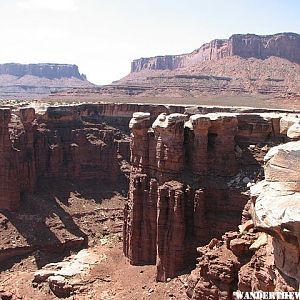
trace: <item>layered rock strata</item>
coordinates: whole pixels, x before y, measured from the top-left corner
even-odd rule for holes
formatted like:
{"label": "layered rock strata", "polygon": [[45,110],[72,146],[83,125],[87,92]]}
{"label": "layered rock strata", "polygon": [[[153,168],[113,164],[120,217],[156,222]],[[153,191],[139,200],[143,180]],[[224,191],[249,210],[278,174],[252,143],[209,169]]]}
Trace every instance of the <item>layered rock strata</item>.
{"label": "layered rock strata", "polygon": [[251,34],[234,34],[228,39],[219,40],[214,40],[209,43],[205,43],[198,49],[188,54],[160,56],[147,58],[142,58],[134,60],[131,65],[131,72],[138,72],[145,69],[152,70],[172,70],[184,67],[195,65],[205,61],[222,59],[226,57],[237,56],[244,58],[252,58],[265,59],[271,56],[276,56],[290,60],[294,62],[300,63],[300,38],[299,34],[293,33],[279,33],[274,35],[262,36]]}
{"label": "layered rock strata", "polygon": [[248,198],[238,190],[229,189],[226,183],[227,179],[237,174],[240,167],[240,162],[237,150],[237,142],[241,146],[253,141],[265,142],[280,135],[279,128],[279,119],[277,115],[242,115],[231,113],[215,113],[188,115],[177,113],[159,115],[152,125],[149,114],[140,112],[134,114],[130,122],[131,134],[131,170],[129,190],[129,201],[125,208],[124,227],[124,253],[129,259],[130,263],[137,265],[146,264],[157,264],[157,280],[166,281],[168,277],[174,277],[188,266],[194,263],[197,246],[206,244],[212,237],[221,237],[224,232],[236,228],[241,220],[241,214]]}
{"label": "layered rock strata", "polygon": [[275,292],[294,292],[298,290],[298,282],[292,278],[287,276],[274,266],[276,259],[273,254],[275,250],[270,237],[263,233],[255,233],[253,229],[248,229],[243,232],[228,232],[223,236],[221,240],[214,239],[206,246],[197,248],[199,254],[197,267],[192,272],[188,279],[188,283],[187,294],[188,298],[195,300],[204,300],[208,299],[221,300],[239,299],[234,294],[254,291]]}
{"label": "layered rock strata", "polygon": [[6,209],[12,209],[18,207],[20,199],[20,193],[18,189],[13,187],[18,187],[17,168],[17,163],[16,159],[10,138],[8,125],[9,125],[11,115],[10,113],[10,109],[1,109],[0,112],[0,180],[0,207]]}
{"label": "layered rock strata", "polygon": [[[278,137],[286,140],[287,129],[292,125],[296,126],[299,120],[296,114],[243,112],[245,113],[224,113],[217,117],[212,112],[223,108],[197,107],[187,109],[183,106],[143,105],[139,104],[80,104],[82,105],[51,107],[44,109],[38,106],[34,108],[24,108],[10,111],[6,108],[0,109],[1,115],[1,177],[1,208],[13,209],[18,207],[21,198],[34,191],[40,178],[55,178],[59,177],[81,179],[93,179],[96,175],[99,180],[116,181],[117,176],[112,175],[118,173],[118,155],[128,160],[130,155],[128,134],[128,124],[134,111],[140,111],[149,115],[149,120],[141,128],[139,133],[135,124],[132,129],[135,133],[133,153],[138,152],[136,159],[140,174],[150,174],[153,179],[168,180],[173,180],[185,173],[204,174],[211,172],[222,174],[222,169],[226,169],[226,175],[234,174],[236,170],[236,162],[232,151],[234,144],[233,133],[238,144],[262,142],[269,138]],[[154,128],[150,126],[162,112],[161,119]],[[164,128],[166,122],[173,122],[171,118],[178,120],[169,128]],[[112,177],[106,175],[105,167],[111,170]],[[221,130],[228,131],[228,125],[232,133],[225,135]],[[193,115],[192,110],[203,113]],[[166,116],[171,113],[177,113],[170,118]],[[188,116],[176,115],[185,112]],[[111,129],[104,124],[112,125]],[[220,130],[219,134],[215,132]]]}
{"label": "layered rock strata", "polygon": [[0,64],[0,99],[8,100],[9,99],[39,99],[47,96],[54,92],[64,91],[71,88],[90,88],[95,85],[88,81],[85,75],[79,72],[78,66],[69,64],[54,64],[48,63],[28,64],[6,63],[4,64]]}
{"label": "layered rock strata", "polygon": [[66,179],[75,181],[92,180],[99,183],[112,184],[119,184],[123,174],[120,170],[120,164],[124,165],[125,169],[130,157],[128,130],[128,124],[133,112],[137,110],[147,111],[152,121],[161,113],[166,113],[178,111],[184,111],[184,107],[156,105],[114,104],[82,104],[71,106],[55,106],[51,107],[36,106],[36,108],[0,108],[0,175],[1,179],[0,186],[0,209],[16,210],[24,198],[38,189],[38,183],[44,179]]}
{"label": "layered rock strata", "polygon": [[[161,98],[166,98],[171,103],[178,101],[177,103],[198,103],[199,99],[207,104],[213,103],[219,105],[227,104],[234,105],[254,105],[258,107],[280,107],[284,108],[288,105],[295,107],[292,100],[299,99],[300,50],[300,35],[296,33],[279,33],[273,35],[261,36],[253,34],[234,34],[228,39],[218,39],[204,44],[199,48],[190,53],[178,55],[170,55],[150,57],[144,57],[134,60],[131,64],[131,72],[125,77],[106,86],[89,89],[74,90],[71,94],[84,96],[91,93],[96,97],[103,99],[110,97],[118,97],[136,100],[140,98],[157,101]],[[282,99],[279,104],[276,98]]]}
{"label": "layered rock strata", "polygon": [[84,115],[76,106],[72,107],[49,107],[44,114],[36,115],[34,108],[22,108],[16,112],[5,108],[0,110],[0,136],[1,140],[0,147],[0,175],[1,179],[0,188],[0,209],[16,210],[27,196],[36,190],[39,182],[45,179],[80,181],[91,180],[100,184],[112,185],[121,184],[122,180],[122,174],[120,170],[120,165],[123,159],[129,159],[129,141],[127,136],[119,130],[104,123],[92,113],[85,111]]}
{"label": "layered rock strata", "polygon": [[52,79],[65,77],[66,78],[76,78],[82,80],[86,80],[86,76],[79,73],[78,66],[74,65],[66,64],[51,64],[49,63],[31,64],[5,63],[7,64],[0,64],[0,75],[10,75],[20,77],[27,75],[36,76],[41,78],[45,78]]}

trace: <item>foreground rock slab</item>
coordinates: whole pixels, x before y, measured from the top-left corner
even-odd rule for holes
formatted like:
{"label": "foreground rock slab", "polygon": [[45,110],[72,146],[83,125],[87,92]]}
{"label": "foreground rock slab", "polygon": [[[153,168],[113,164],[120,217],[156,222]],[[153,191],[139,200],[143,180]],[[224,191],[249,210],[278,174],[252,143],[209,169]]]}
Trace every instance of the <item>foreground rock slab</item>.
{"label": "foreground rock slab", "polygon": [[274,247],[275,264],[283,273],[295,279],[300,282],[300,266],[299,262],[300,248],[300,174],[299,166],[300,160],[300,141],[286,143],[270,150],[266,157],[265,175],[266,179],[251,188],[252,197],[254,202],[253,215],[254,222],[256,227],[270,234],[274,237],[273,241]]}
{"label": "foreground rock slab", "polygon": [[75,256],[71,257],[64,261],[57,263],[52,263],[45,266],[40,270],[35,273],[33,281],[39,283],[43,282],[47,282],[50,288],[56,296],[61,297],[65,297],[70,296],[71,292],[77,289],[85,283],[81,282],[77,275],[80,275],[79,278],[89,271],[91,267],[97,264],[106,259],[105,255],[100,256],[99,254],[90,249],[84,249],[79,251]]}

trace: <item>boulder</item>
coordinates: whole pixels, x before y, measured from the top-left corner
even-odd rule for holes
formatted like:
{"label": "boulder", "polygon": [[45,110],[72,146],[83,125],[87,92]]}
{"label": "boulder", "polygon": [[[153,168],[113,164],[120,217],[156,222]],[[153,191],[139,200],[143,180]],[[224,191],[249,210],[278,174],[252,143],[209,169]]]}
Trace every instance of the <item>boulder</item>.
{"label": "boulder", "polygon": [[289,114],[289,115],[282,116],[282,118],[280,120],[280,134],[285,135],[287,134],[289,128],[296,123],[300,123],[300,119],[299,119],[298,115],[293,114]]}
{"label": "boulder", "polygon": [[295,140],[299,140],[300,138],[300,123],[296,122],[298,123],[294,123],[291,127],[290,126],[287,132],[287,137],[292,139]]}

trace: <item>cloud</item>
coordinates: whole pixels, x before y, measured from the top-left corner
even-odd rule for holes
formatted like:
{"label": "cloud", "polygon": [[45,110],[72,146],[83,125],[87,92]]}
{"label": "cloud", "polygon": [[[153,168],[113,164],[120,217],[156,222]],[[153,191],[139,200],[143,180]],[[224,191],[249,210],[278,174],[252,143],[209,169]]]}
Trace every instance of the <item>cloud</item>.
{"label": "cloud", "polygon": [[18,7],[28,10],[43,10],[62,11],[66,12],[70,11],[74,11],[78,9],[78,7],[74,0],[19,0],[17,3]]}

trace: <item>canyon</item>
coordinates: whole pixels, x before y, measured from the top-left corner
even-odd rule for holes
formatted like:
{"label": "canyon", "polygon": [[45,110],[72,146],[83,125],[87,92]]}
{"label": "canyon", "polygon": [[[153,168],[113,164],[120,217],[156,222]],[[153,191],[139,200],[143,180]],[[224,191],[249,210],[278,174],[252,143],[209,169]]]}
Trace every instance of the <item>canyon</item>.
{"label": "canyon", "polygon": [[0,64],[0,148],[0,300],[31,299],[156,299],[233,300],[242,292],[299,292],[300,272],[299,186],[300,124],[300,35],[295,33],[279,33],[273,35],[235,34],[228,38],[214,40],[187,54],[159,56],[137,59],[132,62],[130,74],[110,85],[96,86],[89,82],[76,65],[60,64]]}
{"label": "canyon", "polygon": [[298,172],[295,162],[299,154],[299,112],[250,108],[142,104],[84,103],[76,105],[38,106],[35,102],[25,106],[8,106],[0,108],[0,230],[3,237],[0,246],[0,294],[3,299],[16,299],[31,294],[37,299],[54,299],[58,297],[75,297],[79,299],[129,299],[146,297],[152,299],[232,299],[235,291],[297,291],[299,282],[298,261],[299,254],[298,207]]}

